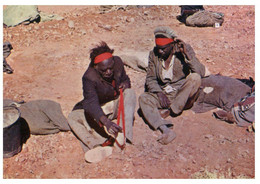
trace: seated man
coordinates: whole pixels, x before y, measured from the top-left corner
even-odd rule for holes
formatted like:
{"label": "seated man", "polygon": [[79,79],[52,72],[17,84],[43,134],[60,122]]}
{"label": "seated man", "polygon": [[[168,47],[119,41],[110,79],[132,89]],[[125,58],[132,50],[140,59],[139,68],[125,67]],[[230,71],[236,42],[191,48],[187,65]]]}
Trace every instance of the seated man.
{"label": "seated man", "polygon": [[[86,153],[90,150],[99,145],[109,144],[109,141],[116,139],[119,132],[122,132],[122,122],[118,125],[111,121],[117,118],[118,113],[117,109],[119,101],[119,92],[122,88],[124,97],[125,131],[126,139],[131,143],[133,138],[132,131],[136,101],[136,98],[134,90],[130,89],[131,85],[130,80],[124,69],[124,65],[120,57],[112,55],[114,50],[110,49],[105,42],[101,42],[99,45],[91,50],[90,57],[91,61],[89,66],[82,78],[83,86],[83,93],[84,99],[75,105],[72,112],[69,114],[68,119],[69,124],[72,130],[80,141],[83,149]],[[98,154],[95,161],[100,161],[104,157],[112,153],[112,148],[107,146],[99,147],[100,155],[101,156],[98,160]],[[92,160],[85,154],[85,159],[90,162],[92,162]],[[107,147],[110,153],[105,152]]]}
{"label": "seated man", "polygon": [[197,59],[193,50],[190,45],[186,44],[181,40],[176,38],[177,37],[173,30],[167,27],[159,27],[154,30],[156,46],[150,53],[149,58],[148,69],[146,79],[146,92],[139,97],[139,104],[144,117],[149,124],[155,129],[161,130],[163,134],[159,137],[158,141],[163,144],[168,144],[176,137],[175,133],[167,127],[172,123],[162,118],[158,109],[168,109],[175,116],[180,114],[184,109],[193,104],[197,92],[201,83],[201,78],[205,73],[205,68]]}

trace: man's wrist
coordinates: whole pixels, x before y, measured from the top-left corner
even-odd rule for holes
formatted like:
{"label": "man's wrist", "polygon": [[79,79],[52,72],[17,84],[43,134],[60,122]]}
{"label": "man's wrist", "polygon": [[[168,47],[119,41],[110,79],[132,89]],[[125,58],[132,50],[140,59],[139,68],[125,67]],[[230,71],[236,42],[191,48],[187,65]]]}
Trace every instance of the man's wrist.
{"label": "man's wrist", "polygon": [[106,126],[108,122],[108,118],[104,115],[100,117],[100,120],[101,124]]}

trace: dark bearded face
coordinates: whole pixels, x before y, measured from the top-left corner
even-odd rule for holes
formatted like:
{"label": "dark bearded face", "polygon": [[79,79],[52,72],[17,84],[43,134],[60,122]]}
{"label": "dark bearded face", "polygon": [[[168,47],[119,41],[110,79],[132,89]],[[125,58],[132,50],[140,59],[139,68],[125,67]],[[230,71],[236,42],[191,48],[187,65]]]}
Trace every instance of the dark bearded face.
{"label": "dark bearded face", "polygon": [[159,57],[165,60],[168,58],[171,53],[173,49],[173,46],[170,44],[163,46],[156,46],[156,47]]}
{"label": "dark bearded face", "polygon": [[103,79],[107,81],[111,81],[113,78],[114,72],[113,68],[114,66],[114,62],[113,57],[110,58],[105,60],[99,63],[95,66],[95,68],[99,73]]}

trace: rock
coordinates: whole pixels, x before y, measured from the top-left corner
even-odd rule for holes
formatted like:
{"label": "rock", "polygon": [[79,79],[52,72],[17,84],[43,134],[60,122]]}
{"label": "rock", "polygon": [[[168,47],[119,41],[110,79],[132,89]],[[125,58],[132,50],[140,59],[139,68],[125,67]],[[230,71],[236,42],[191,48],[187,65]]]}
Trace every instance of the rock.
{"label": "rock", "polygon": [[130,50],[126,50],[128,51],[123,51],[121,55],[120,53],[120,56],[124,63],[126,65],[137,71],[142,72],[146,72],[148,65],[148,58],[149,52],[138,52]]}
{"label": "rock", "polygon": [[180,159],[181,160],[185,162],[188,160],[181,154],[178,155],[178,156]]}
{"label": "rock", "polygon": [[81,29],[81,33],[82,35],[86,35],[87,33],[88,32],[84,29]]}
{"label": "rock", "polygon": [[221,168],[219,164],[218,163],[215,167],[216,170],[219,170]]}
{"label": "rock", "polygon": [[36,5],[10,5],[6,7],[3,12],[3,23],[9,27],[11,26],[12,27],[16,26],[20,24],[29,24],[32,22],[37,20],[40,16]]}
{"label": "rock", "polygon": [[208,134],[203,137],[210,140],[214,139],[213,138],[213,135],[209,134]]}
{"label": "rock", "polygon": [[232,163],[232,161],[229,157],[226,162],[228,163]]}
{"label": "rock", "polygon": [[73,21],[69,21],[68,23],[68,27],[72,29],[75,29],[74,22]]}
{"label": "rock", "polygon": [[102,28],[108,31],[112,31],[112,26],[110,25],[98,25],[98,27]]}
{"label": "rock", "polygon": [[129,21],[131,22],[135,22],[135,20],[132,16],[132,19],[131,17]]}

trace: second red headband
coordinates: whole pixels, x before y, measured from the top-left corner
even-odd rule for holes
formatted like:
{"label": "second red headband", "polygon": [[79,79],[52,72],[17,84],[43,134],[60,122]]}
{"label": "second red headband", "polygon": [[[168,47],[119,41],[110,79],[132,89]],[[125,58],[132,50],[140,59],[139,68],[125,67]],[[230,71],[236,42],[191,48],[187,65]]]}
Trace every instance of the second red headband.
{"label": "second red headband", "polygon": [[157,38],[155,39],[156,45],[161,46],[163,46],[173,42],[174,40],[170,38]]}

